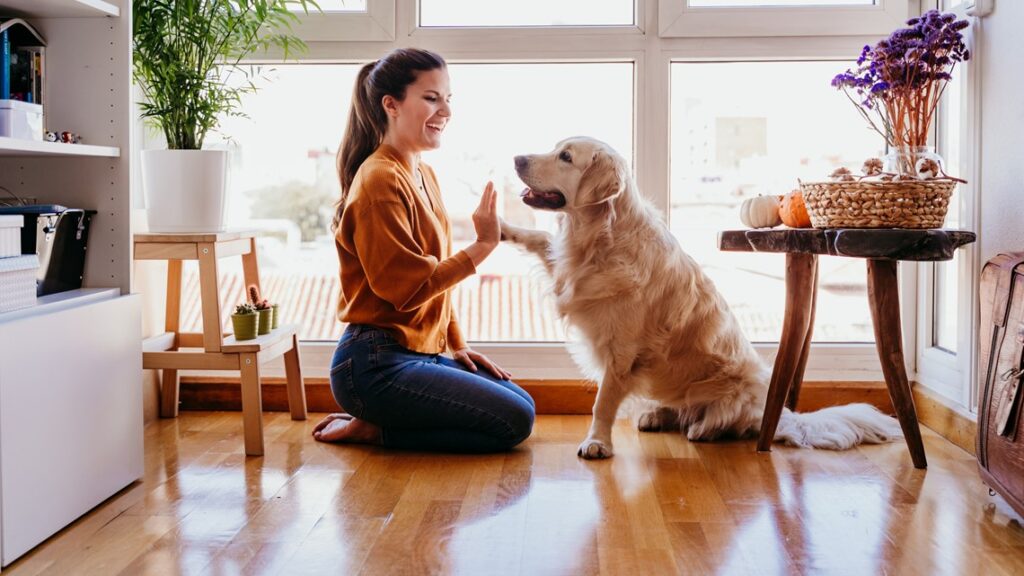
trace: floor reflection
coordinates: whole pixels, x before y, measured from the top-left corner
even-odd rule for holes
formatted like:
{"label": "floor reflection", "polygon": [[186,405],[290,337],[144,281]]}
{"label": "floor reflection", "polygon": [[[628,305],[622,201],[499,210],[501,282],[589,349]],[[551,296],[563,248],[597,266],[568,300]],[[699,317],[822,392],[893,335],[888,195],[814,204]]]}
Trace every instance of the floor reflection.
{"label": "floor reflection", "polygon": [[1024,530],[1010,510],[988,496],[972,457],[926,430],[930,469],[914,470],[903,444],[862,447],[842,453],[774,447],[772,453],[756,454],[753,440],[692,444],[676,433],[640,434],[624,419],[612,431],[617,455],[606,461],[581,461],[575,453],[590,420],[584,416],[541,416],[533,437],[512,453],[488,455],[453,455],[390,451],[372,447],[323,445],[308,437],[313,422],[292,422],[286,413],[266,415],[267,449],[263,459],[243,456],[239,414],[182,414],[177,420],[155,422],[146,430],[146,477],[13,564],[4,574],[316,574],[375,575],[382,574],[551,575],[864,574],[979,575],[1024,573]]}

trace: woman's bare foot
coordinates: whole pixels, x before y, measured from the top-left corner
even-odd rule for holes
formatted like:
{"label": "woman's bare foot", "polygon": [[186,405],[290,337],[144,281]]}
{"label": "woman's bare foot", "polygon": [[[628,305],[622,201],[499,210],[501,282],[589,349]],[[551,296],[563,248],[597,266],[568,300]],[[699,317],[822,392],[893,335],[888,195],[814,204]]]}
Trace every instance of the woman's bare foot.
{"label": "woman's bare foot", "polygon": [[356,443],[379,444],[381,440],[381,428],[366,421],[354,418],[350,415],[337,413],[328,415],[314,428],[312,435],[317,441],[337,443]]}

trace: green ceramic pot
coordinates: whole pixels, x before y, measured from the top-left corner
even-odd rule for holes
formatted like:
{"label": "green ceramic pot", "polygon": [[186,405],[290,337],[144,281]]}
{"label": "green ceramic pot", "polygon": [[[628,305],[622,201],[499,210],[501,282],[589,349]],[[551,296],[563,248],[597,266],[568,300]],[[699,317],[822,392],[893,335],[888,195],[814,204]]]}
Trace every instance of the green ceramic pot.
{"label": "green ceramic pot", "polygon": [[258,316],[258,334],[261,335],[270,334],[272,323],[272,316],[273,312],[271,308],[265,308],[267,309],[257,310]]}
{"label": "green ceramic pot", "polygon": [[257,335],[259,314],[254,313],[240,315],[233,313],[231,317],[233,326],[236,341],[255,339]]}
{"label": "green ceramic pot", "polygon": [[272,329],[276,329],[279,327],[280,317],[280,312],[278,304],[273,304],[272,307],[273,314],[272,315]]}

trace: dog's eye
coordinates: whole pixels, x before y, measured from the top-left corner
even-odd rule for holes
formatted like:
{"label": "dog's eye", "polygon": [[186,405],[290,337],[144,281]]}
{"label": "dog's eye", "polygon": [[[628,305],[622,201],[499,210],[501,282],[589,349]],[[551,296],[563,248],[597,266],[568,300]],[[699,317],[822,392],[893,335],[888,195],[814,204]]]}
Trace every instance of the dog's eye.
{"label": "dog's eye", "polygon": [[564,151],[559,154],[559,159],[565,162],[569,163],[573,162],[571,156],[568,151]]}

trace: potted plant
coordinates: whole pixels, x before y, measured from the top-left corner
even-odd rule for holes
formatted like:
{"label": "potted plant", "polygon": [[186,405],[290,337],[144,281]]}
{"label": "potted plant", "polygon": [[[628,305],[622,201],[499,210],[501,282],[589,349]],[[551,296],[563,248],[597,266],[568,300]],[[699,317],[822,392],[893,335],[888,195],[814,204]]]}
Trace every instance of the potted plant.
{"label": "potted plant", "polygon": [[917,161],[929,156],[935,159],[934,152],[929,146],[929,131],[940,99],[957,63],[969,60],[970,54],[963,41],[962,31],[970,24],[965,20],[957,20],[955,14],[944,14],[931,9],[920,17],[907,20],[908,27],[897,30],[874,46],[864,46],[854,70],[847,70],[833,78],[832,85],[843,91],[870,126],[884,138],[889,149],[889,162],[884,171],[904,176],[917,176]]}
{"label": "potted plant", "polygon": [[255,284],[248,286],[248,291],[249,301],[256,311],[259,317],[258,324],[258,334],[263,335],[269,333],[273,326],[273,309],[270,304],[266,299],[261,297],[259,289]]}
{"label": "potted plant", "polygon": [[290,33],[290,26],[299,19],[289,8],[319,8],[314,0],[133,0],[133,78],[142,93],[141,116],[163,133],[168,150],[143,150],[142,155],[143,184],[150,232],[216,232],[222,230],[227,176],[227,150],[202,150],[206,135],[217,127],[219,119],[226,116],[244,116],[241,110],[242,96],[256,91],[253,68],[242,64],[247,57],[280,47],[286,60],[296,50],[305,50],[305,44]]}
{"label": "potted plant", "polygon": [[845,93],[868,124],[885,139],[888,150],[884,161],[869,158],[862,169],[863,175],[858,177],[845,167],[836,170],[827,182],[801,182],[800,187],[811,222],[815,227],[900,228],[938,228],[942,226],[955,183],[963,181],[944,173],[941,159],[929,145],[929,133],[939,101],[957,63],[968,60],[970,55],[963,41],[962,31],[969,23],[952,15],[932,10],[907,21],[907,27],[899,29],[873,47],[865,45],[857,61],[857,67],[835,76],[831,85]]}
{"label": "potted plant", "polygon": [[254,307],[247,301],[236,306],[234,313],[231,316],[235,339],[239,341],[244,340],[248,340],[256,338],[258,329],[258,315]]}

